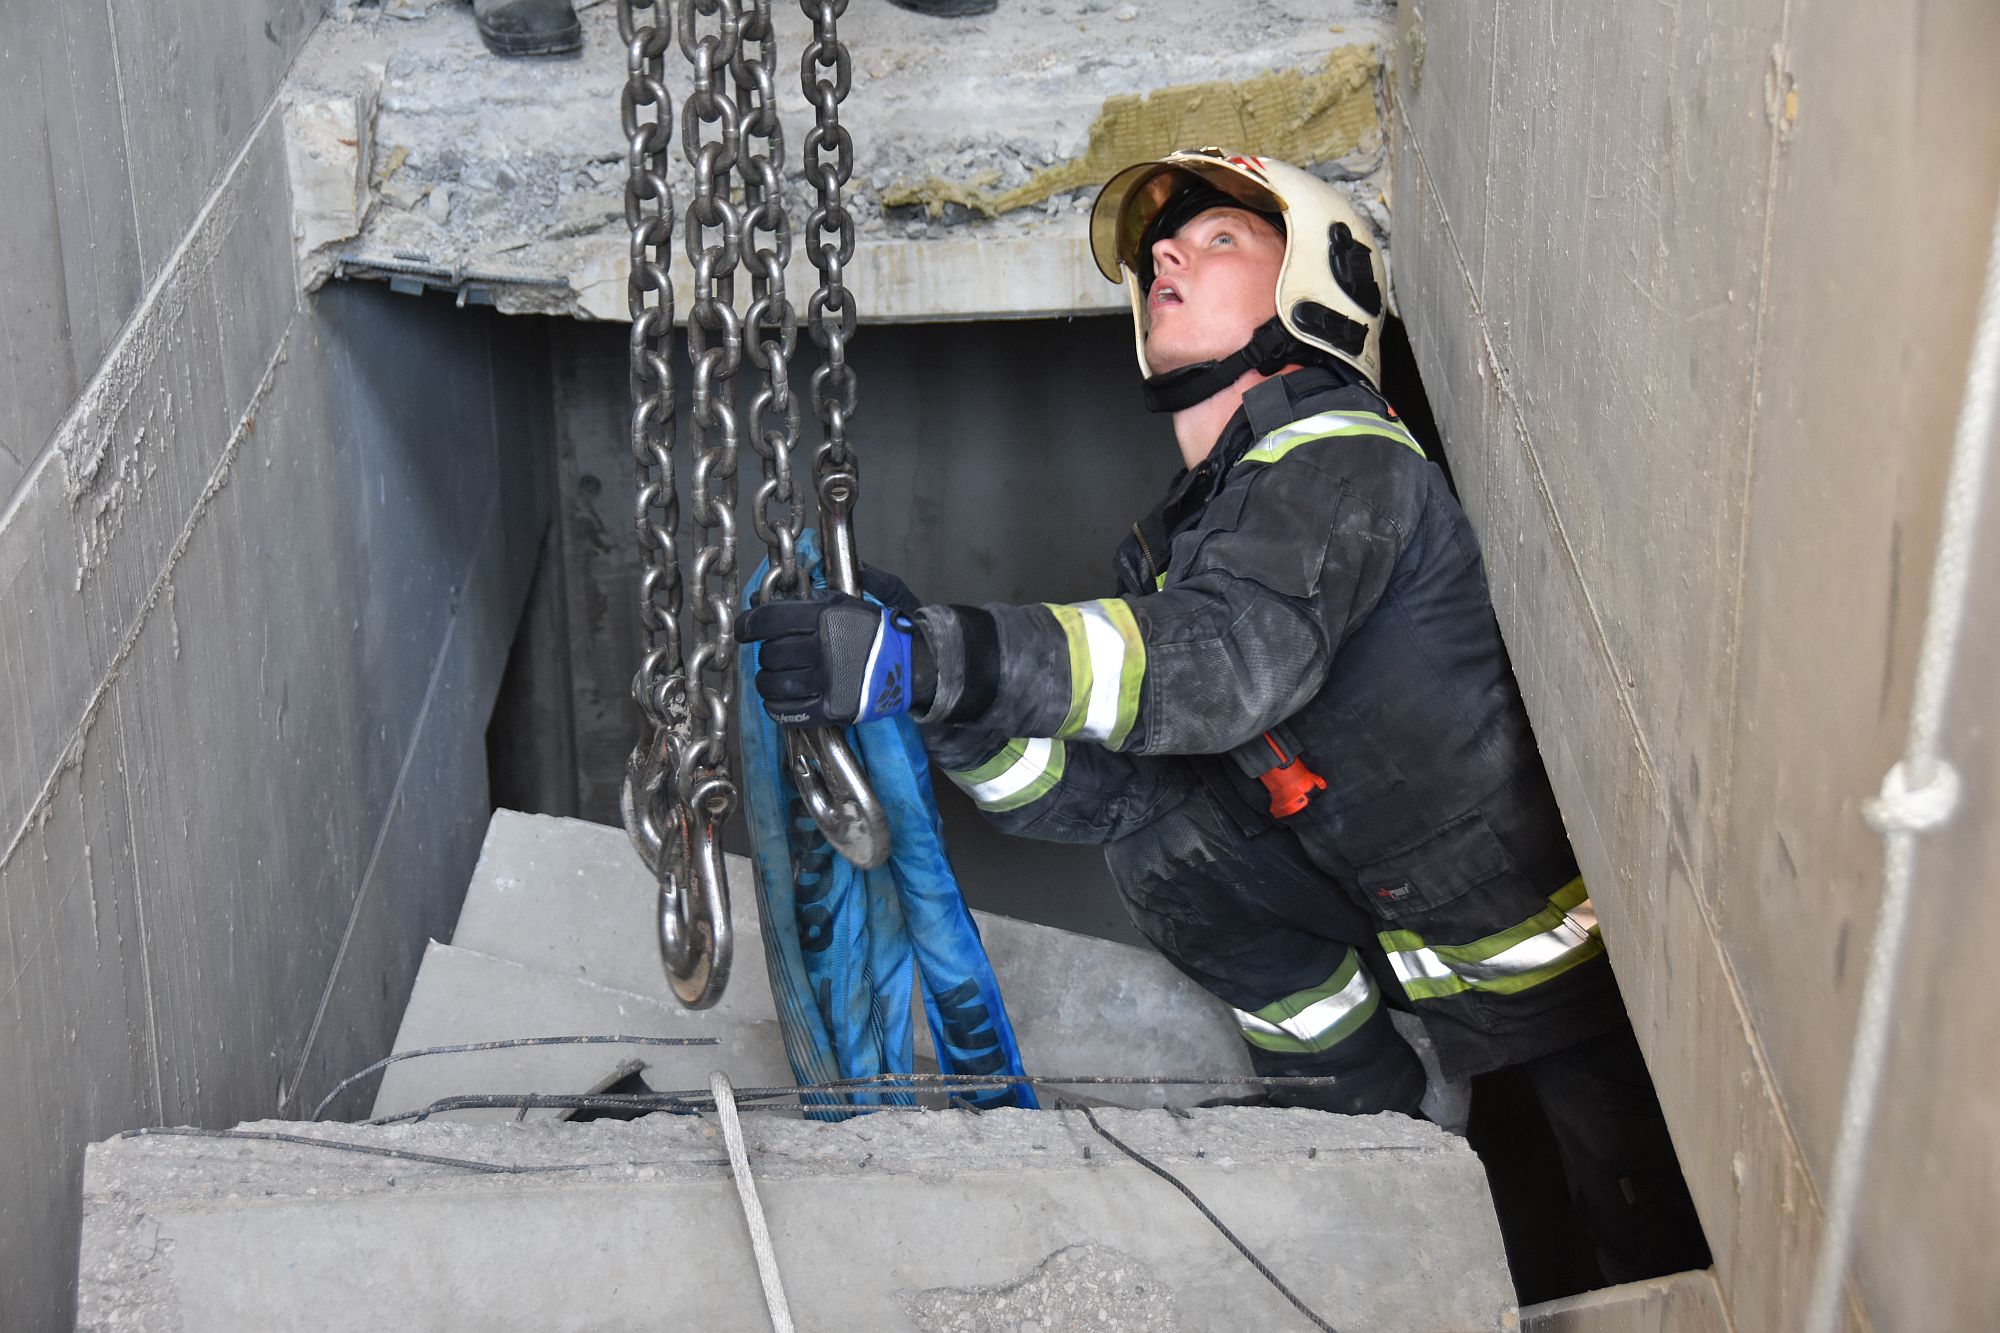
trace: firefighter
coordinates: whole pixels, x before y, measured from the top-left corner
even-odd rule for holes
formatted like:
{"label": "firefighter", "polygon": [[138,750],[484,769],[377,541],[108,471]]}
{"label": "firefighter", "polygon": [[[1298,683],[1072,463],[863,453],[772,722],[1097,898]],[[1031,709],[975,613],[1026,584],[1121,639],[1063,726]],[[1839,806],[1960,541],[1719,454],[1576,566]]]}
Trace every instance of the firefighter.
{"label": "firefighter", "polygon": [[1003,831],[1101,845],[1135,923],[1177,966],[1232,1007],[1260,1074],[1335,1074],[1335,1088],[1280,1099],[1342,1112],[1416,1111],[1424,1074],[1388,1021],[1387,1004],[1419,1016],[1449,1077],[1520,1065],[1549,1115],[1570,1187],[1612,1281],[1706,1265],[1708,1256],[1506,656],[1473,531],[1442,475],[1378,391],[1384,276],[1372,231],[1336,188],[1283,162],[1201,148],[1126,168],[1103,187],[1091,215],[1091,243],[1100,270],[1128,290],[1147,408],[1170,416],[1184,469],[1118,550],[1119,595],[1074,605],[918,606],[884,584],[875,603],[843,597],[763,604],[742,621],[742,638],[761,643],[757,690],[780,725],[843,725],[912,710],[938,764]]}

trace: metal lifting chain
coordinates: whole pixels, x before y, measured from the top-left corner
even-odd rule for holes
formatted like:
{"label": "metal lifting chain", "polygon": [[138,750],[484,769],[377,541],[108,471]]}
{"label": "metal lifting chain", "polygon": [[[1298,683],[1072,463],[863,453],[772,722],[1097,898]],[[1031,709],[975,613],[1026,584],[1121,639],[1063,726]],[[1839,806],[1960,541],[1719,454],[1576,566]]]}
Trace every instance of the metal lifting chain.
{"label": "metal lifting chain", "polygon": [[[834,26],[848,0],[802,0],[802,10],[815,21],[815,33],[801,60],[801,84],[815,111],[815,125],[806,138],[804,172],[816,188],[817,202],[805,226],[806,247],[821,279],[808,307],[813,339],[827,354],[810,382],[815,410],[823,426],[823,442],[813,462],[822,552],[828,586],[850,595],[861,595],[860,568],[851,517],[858,490],[855,460],[845,426],[855,406],[856,379],[844,352],[857,318],[854,300],[844,285],[842,270],[854,251],[854,221],[841,202],[841,189],[853,171],[852,139],[838,121],[838,106],[851,86],[851,62]],[[887,818],[853,753],[837,730],[790,730],[785,737],[792,780],[812,820],[840,854],[863,869],[883,863],[891,850]]]}
{"label": "metal lifting chain", "polygon": [[800,433],[800,407],[791,392],[789,369],[797,338],[795,312],[786,295],[784,275],[791,251],[791,228],[782,188],[784,153],[782,125],[777,114],[775,80],[777,53],[771,19],[771,0],[752,0],[752,10],[742,23],[738,55],[731,68],[741,111],[739,170],[744,185],[739,250],[751,278],[751,302],[745,317],[746,353],[764,380],[750,405],[748,425],[751,443],[763,463],[763,479],[753,502],[754,529],[772,558],[758,591],[758,599],[806,594],[796,545],[803,525],[803,493],[794,482],[790,461]]}
{"label": "metal lifting chain", "polygon": [[810,382],[814,408],[822,424],[824,440],[814,459],[814,475],[826,537],[829,583],[852,595],[860,595],[859,562],[853,543],[851,516],[858,489],[857,462],[847,438],[847,420],[856,408],[857,380],[846,359],[846,346],[857,325],[857,307],[844,282],[844,267],[855,254],[855,224],[841,194],[853,171],[853,139],[839,121],[839,108],[852,84],[852,60],[837,34],[837,20],[845,11],[848,0],[801,0],[802,11],[814,21],[815,31],[801,61],[801,86],[815,113],[815,125],[806,138],[804,171],[818,195],[804,230],[806,248],[821,281],[808,307],[812,338],[826,355]]}
{"label": "metal lifting chain", "polygon": [[[720,997],[731,953],[730,924],[716,835],[735,799],[724,770],[720,785],[697,779],[702,761],[726,752],[726,735],[716,729],[727,712],[703,697],[698,673],[719,654],[705,643],[690,659],[684,657],[683,584],[676,544],[680,513],[673,464],[674,402],[672,371],[673,293],[668,271],[675,212],[666,169],[674,116],[664,81],[664,56],[673,38],[666,0],[618,0],[618,26],[627,51],[627,78],[621,97],[621,122],[628,149],[624,213],[629,234],[630,388],[634,404],[627,436],[636,471],[635,525],[641,552],[640,615],[646,643],[632,688],[643,722],[620,795],[624,823],[639,855],[659,885],[658,928],[665,965],[675,994],[690,1007],[706,1007]],[[698,628],[730,628],[726,601],[723,621],[697,614]],[[697,563],[703,591],[715,560]],[[698,787],[706,806],[688,800]]]}
{"label": "metal lifting chain", "polygon": [[[643,561],[640,607],[647,645],[632,688],[644,720],[620,799],[628,833],[659,886],[659,931],[663,960],[676,996],[693,1009],[715,1004],[726,984],[733,945],[720,835],[739,798],[729,771],[728,726],[736,669],[736,481],[740,434],[731,385],[746,351],[762,377],[747,423],[764,471],[754,504],[754,525],[772,560],[757,597],[808,595],[797,549],[804,504],[790,468],[801,416],[788,377],[798,331],[783,281],[792,241],[783,193],[783,138],[775,97],[776,48],[769,1],[686,0],[675,26],[668,19],[669,0],[617,0],[628,71],[620,112],[629,153],[625,209],[631,252],[631,449],[638,479],[635,520]],[[845,425],[856,395],[844,348],[857,320],[840,271],[853,252],[854,226],[839,197],[852,169],[852,143],[836,117],[852,75],[833,23],[846,4],[806,2],[817,27],[801,75],[818,114],[806,168],[820,194],[807,233],[835,238],[811,248],[822,282],[810,305],[814,336],[829,358],[813,379],[814,404],[827,434],[814,468],[831,584],[846,592],[861,591],[850,516],[858,487]],[[674,474],[673,297],[668,271],[674,211],[665,168],[674,119],[663,76],[670,27],[694,73],[682,120],[683,149],[696,185],[685,215],[685,247],[695,275],[687,328],[690,362],[690,515],[698,532],[689,607],[675,543],[680,514]],[[887,820],[850,749],[835,731],[787,732],[788,754],[804,803],[836,849],[864,868],[887,859]],[[733,304],[738,262],[749,270],[752,302],[741,320]],[[731,171],[741,180],[741,207],[732,201]]]}

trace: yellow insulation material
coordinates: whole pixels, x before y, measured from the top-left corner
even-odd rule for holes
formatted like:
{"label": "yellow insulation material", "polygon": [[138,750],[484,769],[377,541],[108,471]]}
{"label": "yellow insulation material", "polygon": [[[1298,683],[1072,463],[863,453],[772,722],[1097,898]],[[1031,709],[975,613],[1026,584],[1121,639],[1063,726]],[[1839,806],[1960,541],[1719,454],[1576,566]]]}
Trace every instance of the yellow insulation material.
{"label": "yellow insulation material", "polygon": [[1239,82],[1215,81],[1169,87],[1145,95],[1121,94],[1107,99],[1091,127],[1084,154],[1041,170],[1024,183],[1006,190],[992,189],[993,172],[963,182],[932,177],[917,183],[899,183],[882,192],[886,207],[923,206],[935,217],[950,203],[990,217],[1040,203],[1058,194],[1099,185],[1121,167],[1183,147],[1211,145],[1244,150],[1302,165],[1333,160],[1371,141],[1380,133],[1374,89],[1381,63],[1373,46],[1348,46],[1332,52],[1318,70],[1271,71]]}

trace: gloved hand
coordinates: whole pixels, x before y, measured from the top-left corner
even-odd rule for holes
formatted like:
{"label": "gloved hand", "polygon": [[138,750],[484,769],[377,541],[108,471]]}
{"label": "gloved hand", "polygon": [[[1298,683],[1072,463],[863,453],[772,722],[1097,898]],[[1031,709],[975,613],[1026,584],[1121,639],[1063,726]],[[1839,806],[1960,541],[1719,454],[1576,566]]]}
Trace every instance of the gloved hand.
{"label": "gloved hand", "polygon": [[921,604],[902,578],[892,572],[863,563],[861,567],[861,581],[864,593],[875,601],[912,616]]}
{"label": "gloved hand", "polygon": [[784,726],[844,726],[905,713],[913,706],[912,661],[914,626],[908,614],[840,593],[808,599],[770,601],[754,608],[738,622],[739,640],[762,644],[755,683],[768,715]]}

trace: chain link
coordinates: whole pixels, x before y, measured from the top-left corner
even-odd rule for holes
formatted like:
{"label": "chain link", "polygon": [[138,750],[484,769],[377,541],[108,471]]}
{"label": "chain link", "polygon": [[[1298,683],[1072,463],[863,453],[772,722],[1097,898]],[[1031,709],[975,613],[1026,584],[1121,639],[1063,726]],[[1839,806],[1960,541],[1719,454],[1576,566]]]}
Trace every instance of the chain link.
{"label": "chain link", "polygon": [[[631,318],[628,378],[633,405],[627,439],[636,474],[634,520],[642,562],[639,611],[646,644],[631,690],[643,716],[642,734],[628,767],[626,805],[635,842],[656,872],[660,854],[662,785],[677,766],[687,720],[685,677],[681,670],[682,581],[675,541],[679,515],[672,454],[674,401],[671,355],[674,307],[668,268],[675,215],[666,159],[672,142],[673,108],[664,83],[664,60],[672,38],[667,23],[650,21],[657,0],[619,0],[617,20],[627,54],[627,77],[620,99],[621,123],[628,149],[624,212],[629,238],[628,306]],[[658,0],[662,20],[667,0]]]}
{"label": "chain link", "polygon": [[[807,593],[798,551],[805,504],[791,469],[802,416],[789,384],[798,323],[784,285],[792,241],[784,191],[784,145],[775,92],[777,59],[770,0],[682,0],[675,23],[666,0],[618,0],[618,24],[628,54],[620,117],[628,148],[625,214],[630,240],[630,445],[637,481],[634,517],[641,552],[640,615],[647,642],[632,688],[644,721],[627,773],[621,805],[632,840],[659,883],[661,951],[676,995],[697,1009],[719,999],[730,967],[730,918],[719,837],[740,796],[729,767],[729,727],[736,677],[737,534],[735,524],[740,435],[732,382],[746,353],[762,376],[747,421],[764,472],[754,503],[754,524],[772,559],[758,597]],[[817,111],[804,170],[819,194],[806,231],[820,283],[809,309],[813,335],[827,359],[812,378],[812,397],[825,434],[813,466],[833,585],[859,591],[851,521],[856,482],[846,423],[855,406],[855,378],[845,356],[857,315],[842,272],[854,249],[854,224],[840,198],[853,166],[852,142],[837,120],[853,74],[833,25],[847,0],[806,1],[816,29],[802,64],[802,82]],[[879,864],[889,849],[886,819],[857,762],[837,733],[788,736],[788,754],[806,804],[837,847],[863,867]],[[675,119],[664,81],[664,53],[675,38],[694,78],[680,118],[682,148],[694,180],[682,225],[694,292],[685,323],[691,377],[686,421],[691,568],[684,576],[676,543],[681,525],[674,456],[673,299],[669,263],[675,212],[666,172]],[[734,303],[737,267],[749,272],[751,303],[740,318]]]}
{"label": "chain link", "polygon": [[[689,505],[697,546],[693,559],[691,612],[697,632],[684,660],[690,706],[690,741],[677,775],[678,793],[691,818],[721,825],[735,809],[737,789],[729,774],[728,727],[735,680],[736,488],[740,428],[731,385],[742,358],[742,327],[733,302],[741,232],[740,212],[730,196],[730,177],[739,156],[741,124],[736,104],[723,81],[739,50],[741,16],[736,0],[685,0],[679,13],[678,42],[693,71],[693,87],[682,114],[683,151],[694,175],[694,196],[686,210],[684,246],[693,268],[693,296],[686,325],[691,372],[688,437],[693,460]],[[704,18],[714,20],[712,31],[702,31]]]}
{"label": "chain link", "polygon": [[[824,516],[845,515],[858,482],[857,463],[847,436],[848,420],[856,408],[857,382],[845,352],[858,320],[857,304],[844,282],[844,269],[855,251],[855,221],[843,202],[842,189],[851,177],[854,161],[853,139],[839,121],[839,107],[852,87],[852,62],[837,33],[837,20],[846,10],[848,0],[801,0],[802,11],[814,21],[814,35],[801,60],[801,87],[815,114],[815,125],[805,138],[803,171],[818,195],[802,234],[805,247],[821,281],[807,308],[812,338],[825,354],[811,381],[812,402],[823,429],[823,441],[814,458],[814,478]],[[839,554],[828,539],[829,556]]]}
{"label": "chain link", "polygon": [[802,595],[806,591],[796,548],[803,521],[803,496],[794,483],[790,462],[800,434],[800,409],[791,391],[789,369],[797,338],[796,315],[785,291],[785,271],[791,252],[791,231],[783,184],[784,140],[776,102],[777,50],[769,0],[756,0],[742,22],[739,53],[731,68],[741,111],[739,173],[744,190],[739,249],[751,277],[752,299],[745,316],[746,354],[763,375],[763,384],[751,402],[748,422],[751,444],[762,460],[763,478],[753,505],[754,528],[770,554],[770,567],[759,588],[759,597]]}

